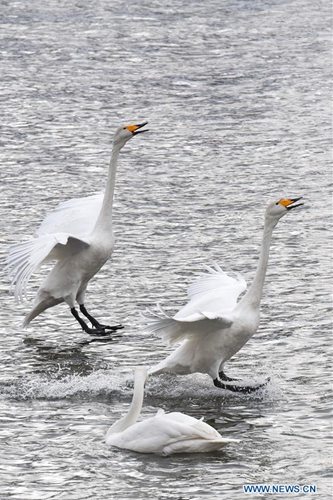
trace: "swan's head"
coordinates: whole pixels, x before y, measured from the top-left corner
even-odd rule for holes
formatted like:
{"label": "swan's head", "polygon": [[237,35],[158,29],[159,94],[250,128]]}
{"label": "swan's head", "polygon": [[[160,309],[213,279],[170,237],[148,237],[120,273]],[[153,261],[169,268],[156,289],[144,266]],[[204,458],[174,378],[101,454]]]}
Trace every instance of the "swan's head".
{"label": "swan's head", "polygon": [[292,199],[287,198],[285,199],[281,199],[278,201],[274,201],[269,204],[266,210],[265,218],[273,222],[277,223],[280,218],[287,214],[287,212],[296,207],[303,205],[303,203],[296,203],[302,198],[298,198]]}
{"label": "swan's head", "polygon": [[119,147],[123,147],[127,141],[136,135],[140,133],[148,131],[148,129],[140,130],[149,122],[143,122],[145,123],[134,125],[130,125],[118,127],[115,133],[113,141],[113,144]]}

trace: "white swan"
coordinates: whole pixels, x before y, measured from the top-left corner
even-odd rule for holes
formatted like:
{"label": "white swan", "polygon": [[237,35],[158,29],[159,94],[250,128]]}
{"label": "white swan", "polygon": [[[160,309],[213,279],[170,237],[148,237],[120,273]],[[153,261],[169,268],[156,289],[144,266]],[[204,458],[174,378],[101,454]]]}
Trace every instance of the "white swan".
{"label": "white swan", "polygon": [[[129,139],[141,132],[148,131],[140,129],[148,123],[119,127],[115,132],[105,194],[67,201],[59,205],[42,223],[36,233],[36,237],[30,241],[10,246],[6,268],[11,269],[9,277],[15,286],[15,300],[21,300],[26,293],[26,287],[31,276],[40,266],[44,262],[54,260],[58,261],[43,282],[38,291],[32,309],[25,319],[23,324],[24,328],[37,316],[45,310],[62,302],[66,302],[70,308],[73,315],[86,333],[93,335],[105,334],[107,330],[114,330],[121,327],[120,325],[111,327],[101,324],[87,312],[84,303],[85,294],[88,283],[110,257],[114,248],[114,239],[112,227],[112,211],[117,163],[120,151]],[[92,328],[80,317],[75,307],[75,301],[79,304],[80,310],[92,324]]]}
{"label": "white swan", "polygon": [[146,368],[140,367],[135,370],[134,392],[131,405],[128,413],[109,428],[105,439],[107,445],[142,453],[154,453],[166,456],[175,453],[184,453],[207,452],[220,449],[230,443],[238,442],[238,440],[223,438],[213,427],[202,421],[178,412],[169,413],[159,410],[156,415],[140,422],[136,422],[142,410],[145,382],[148,376]]}
{"label": "white swan", "polygon": [[239,275],[232,277],[223,272],[215,262],[214,268],[205,267],[209,273],[205,273],[189,287],[188,293],[190,301],[175,316],[170,317],[160,308],[161,313],[149,318],[145,330],[158,335],[171,343],[183,341],[181,345],[167,357],[150,370],[150,374],[158,374],[166,372],[173,372],[179,374],[187,374],[198,372],[209,374],[217,387],[238,392],[250,392],[262,386],[252,386],[246,387],[230,383],[233,379],[226,376],[223,370],[225,362],[238,352],[255,333],[259,325],[260,304],[267,267],[272,234],[273,230],[280,218],[284,216],[289,210],[302,204],[295,204],[300,198],[295,199],[284,199],[270,203],[266,210],[262,245],[257,269],[253,282],[246,294],[237,302],[239,296],[246,288],[246,284],[243,278]]}

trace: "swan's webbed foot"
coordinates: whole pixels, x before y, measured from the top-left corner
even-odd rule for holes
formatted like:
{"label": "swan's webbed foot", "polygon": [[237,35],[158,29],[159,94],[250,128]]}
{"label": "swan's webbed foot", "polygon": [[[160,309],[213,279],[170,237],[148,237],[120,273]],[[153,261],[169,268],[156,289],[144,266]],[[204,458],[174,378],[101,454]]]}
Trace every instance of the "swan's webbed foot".
{"label": "swan's webbed foot", "polygon": [[[86,333],[93,336],[105,336],[110,335],[111,331],[107,331],[107,327],[105,327],[97,322],[98,321],[94,320],[94,324],[91,320],[93,327],[94,328],[90,328],[87,324],[79,315],[74,306],[72,309],[71,307],[71,312],[75,318],[79,323],[84,331]],[[80,308],[82,312],[81,305],[80,307]],[[90,319],[89,317],[87,318]],[[111,330],[114,331],[116,330]]]}
{"label": "swan's webbed foot", "polygon": [[100,328],[90,328],[88,327],[83,329],[85,332],[86,333],[92,336],[106,336],[110,335],[111,332],[104,330],[106,329]]}
{"label": "swan's webbed foot", "polygon": [[101,324],[98,321],[98,325],[96,326],[98,329],[109,330],[114,332],[121,329],[124,329],[124,326],[120,324],[118,325],[111,325],[113,326]]}
{"label": "swan's webbed foot", "polygon": [[[106,335],[109,333],[105,330],[111,330],[109,331],[114,332],[120,329],[121,329],[125,328],[121,325],[113,325],[113,326],[101,324],[89,313],[88,312],[85,307],[83,303],[80,306],[80,311],[84,314],[99,333],[92,333],[85,330],[88,334],[89,333],[93,335]],[[89,329],[93,331],[95,330],[93,329]]]}
{"label": "swan's webbed foot", "polygon": [[234,379],[227,376],[223,371],[222,369],[219,373],[219,379],[223,381],[229,382],[233,381],[237,381],[240,379]]}
{"label": "swan's webbed foot", "polygon": [[256,385],[257,386],[243,386],[230,384],[226,384],[217,378],[213,380],[215,386],[223,389],[232,391],[233,392],[238,392],[242,393],[247,394],[254,392],[266,386],[270,379],[267,379],[264,383]]}

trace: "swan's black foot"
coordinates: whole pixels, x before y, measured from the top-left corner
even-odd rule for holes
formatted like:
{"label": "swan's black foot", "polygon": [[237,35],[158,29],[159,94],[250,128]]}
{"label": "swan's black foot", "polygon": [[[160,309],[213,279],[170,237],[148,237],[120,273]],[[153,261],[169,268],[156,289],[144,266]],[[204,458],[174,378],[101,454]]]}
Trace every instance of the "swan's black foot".
{"label": "swan's black foot", "polygon": [[257,386],[244,386],[229,384],[225,384],[220,380],[217,378],[213,381],[215,386],[223,389],[232,391],[233,392],[238,392],[242,393],[247,394],[254,392],[266,386],[270,379],[268,377],[264,383],[256,385]]}
{"label": "swan's black foot", "polygon": [[229,377],[222,371],[220,371],[219,374],[219,379],[223,381],[229,382],[234,381],[239,381],[239,379],[234,379]]}
{"label": "swan's black foot", "polygon": [[103,328],[92,328],[86,327],[88,328],[83,328],[84,332],[92,336],[108,336],[112,333],[109,331],[107,331]]}
{"label": "swan's black foot", "polygon": [[75,318],[79,323],[84,331],[88,334],[94,336],[110,336],[110,334],[124,327],[121,325],[116,325],[112,326],[100,324],[98,321],[89,314],[83,304],[80,307],[81,312],[85,315],[92,324],[92,328],[88,326],[86,322],[80,317],[75,307],[71,308],[71,312]]}
{"label": "swan's black foot", "polygon": [[116,331],[122,329],[124,329],[124,326],[120,324],[118,325],[112,325],[114,326],[106,325],[98,323],[98,325],[96,327],[99,329],[110,330],[115,332]]}
{"label": "swan's black foot", "polygon": [[[115,331],[125,328],[121,325],[115,325],[113,326],[101,324],[90,314],[89,314],[84,305],[85,304],[81,304],[80,306],[80,310],[87,318],[95,329],[102,331],[102,332],[106,330]],[[108,333],[104,333],[105,335]],[[84,329],[86,332],[85,328]]]}

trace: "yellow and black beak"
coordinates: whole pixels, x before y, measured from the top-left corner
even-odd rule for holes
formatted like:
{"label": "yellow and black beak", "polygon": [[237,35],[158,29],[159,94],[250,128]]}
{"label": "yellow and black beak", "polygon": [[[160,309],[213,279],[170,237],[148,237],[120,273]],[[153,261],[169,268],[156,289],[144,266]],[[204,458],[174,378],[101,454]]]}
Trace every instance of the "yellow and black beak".
{"label": "yellow and black beak", "polygon": [[148,122],[143,122],[145,123],[134,125],[129,125],[125,127],[124,128],[128,130],[128,131],[132,133],[132,135],[136,135],[139,133],[145,132],[149,130],[148,129],[142,130],[138,130],[140,129],[146,125],[147,125]]}
{"label": "yellow and black beak", "polygon": [[303,205],[303,203],[295,203],[298,201],[303,197],[298,197],[300,198],[292,199],[281,199],[278,203],[283,206],[288,210],[290,210],[293,208]]}

